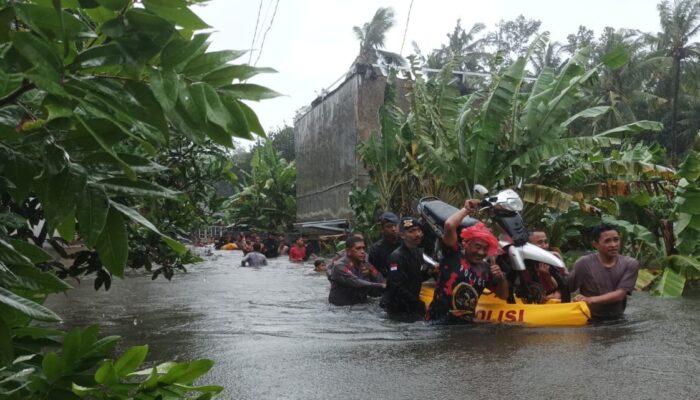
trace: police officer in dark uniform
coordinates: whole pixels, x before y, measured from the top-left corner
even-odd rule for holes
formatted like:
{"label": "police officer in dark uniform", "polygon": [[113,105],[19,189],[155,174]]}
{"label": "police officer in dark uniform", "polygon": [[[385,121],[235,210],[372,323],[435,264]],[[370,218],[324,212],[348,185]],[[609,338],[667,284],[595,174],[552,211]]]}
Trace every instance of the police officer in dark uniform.
{"label": "police officer in dark uniform", "polygon": [[423,251],[418,247],[422,240],[423,236],[422,226],[416,218],[410,217],[404,217],[399,224],[402,240],[401,246],[392,252],[389,258],[389,269],[387,277],[387,286],[382,303],[383,307],[391,314],[402,314],[413,317],[422,317],[425,313],[425,305],[419,298],[422,282],[430,277],[428,271],[422,270],[423,258]]}
{"label": "police officer in dark uniform", "polygon": [[388,273],[388,262],[390,254],[399,247],[401,243],[398,233],[399,218],[393,212],[385,212],[380,216],[381,238],[372,245],[369,254],[369,262],[377,268],[385,278]]}

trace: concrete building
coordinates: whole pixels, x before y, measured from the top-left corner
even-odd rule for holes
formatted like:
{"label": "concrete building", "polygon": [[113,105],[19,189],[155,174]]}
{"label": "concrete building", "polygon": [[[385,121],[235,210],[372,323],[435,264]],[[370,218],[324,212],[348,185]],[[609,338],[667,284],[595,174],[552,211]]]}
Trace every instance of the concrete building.
{"label": "concrete building", "polygon": [[[354,185],[364,186],[369,178],[358,157],[357,144],[379,131],[378,111],[383,102],[384,91],[387,81],[385,69],[380,66],[357,64],[338,86],[315,100],[308,111],[296,119],[294,129],[297,170],[297,225],[302,231],[311,232],[320,229],[326,232],[335,231],[353,216],[348,197]],[[408,111],[407,88],[411,81],[397,79],[397,89],[399,104],[404,110]]]}

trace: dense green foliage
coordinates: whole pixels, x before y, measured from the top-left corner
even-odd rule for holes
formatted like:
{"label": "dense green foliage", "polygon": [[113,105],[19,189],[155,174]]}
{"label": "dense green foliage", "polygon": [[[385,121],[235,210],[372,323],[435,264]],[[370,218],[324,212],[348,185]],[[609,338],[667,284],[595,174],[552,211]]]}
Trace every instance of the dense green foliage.
{"label": "dense green foliage", "polygon": [[296,166],[294,161],[288,162],[275,148],[274,142],[268,140],[261,145],[255,147],[252,154],[250,175],[246,174],[245,178],[238,191],[222,205],[226,215],[226,221],[242,228],[260,230],[284,232],[291,231],[296,217]]}
{"label": "dense green foliage", "polygon": [[[147,398],[180,397],[193,390],[207,399],[222,389],[217,386],[197,388],[188,385],[212,366],[207,360],[161,366],[137,372],[146,356],[147,347],[130,348],[121,358],[96,364],[112,352],[117,338],[98,339],[96,326],[68,333],[36,327],[33,321],[59,321],[59,317],[41,304],[48,294],[67,290],[71,287],[56,276],[96,275],[95,286],[109,288],[112,276],[122,277],[126,266],[159,266],[154,275],[169,276],[190,257],[178,238],[198,224],[208,222],[210,210],[221,204],[212,189],[224,179],[235,180],[222,147],[233,147],[232,137],[250,138],[265,134],[254,112],[242,100],[261,100],[277,94],[263,87],[245,81],[266,69],[231,63],[244,53],[236,51],[208,51],[208,34],[194,32],[209,27],[187,7],[197,1],[175,0],[142,0],[137,6],[130,0],[1,0],[0,5],[0,288],[0,395],[5,398]],[[41,248],[47,242],[64,257],[74,257],[69,268],[54,260]],[[79,236],[82,250],[70,256],[64,246]]]}

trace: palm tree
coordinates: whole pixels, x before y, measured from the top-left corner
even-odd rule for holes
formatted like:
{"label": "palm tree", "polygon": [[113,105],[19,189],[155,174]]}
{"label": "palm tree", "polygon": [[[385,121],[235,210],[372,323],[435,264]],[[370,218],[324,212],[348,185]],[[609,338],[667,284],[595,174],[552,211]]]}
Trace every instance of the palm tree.
{"label": "palm tree", "polygon": [[360,42],[360,51],[355,63],[374,64],[377,60],[375,49],[384,47],[385,35],[388,30],[395,24],[393,8],[388,7],[379,7],[370,22],[364,24],[361,28],[354,25],[353,30],[357,38]]}
{"label": "palm tree", "polygon": [[549,67],[558,72],[564,65],[561,58],[561,53],[566,49],[561,43],[554,41],[549,41],[546,46],[536,49],[532,54],[530,60],[533,70],[533,75],[538,77],[545,67]]}
{"label": "palm tree", "polygon": [[672,164],[676,167],[678,146],[677,131],[678,105],[680,93],[680,81],[683,61],[693,56],[700,57],[700,43],[689,41],[700,32],[700,0],[674,0],[673,5],[670,1],[664,0],[658,6],[662,31],[654,38],[658,55],[671,59],[671,75],[672,79],[671,98],[671,127],[672,153]]}

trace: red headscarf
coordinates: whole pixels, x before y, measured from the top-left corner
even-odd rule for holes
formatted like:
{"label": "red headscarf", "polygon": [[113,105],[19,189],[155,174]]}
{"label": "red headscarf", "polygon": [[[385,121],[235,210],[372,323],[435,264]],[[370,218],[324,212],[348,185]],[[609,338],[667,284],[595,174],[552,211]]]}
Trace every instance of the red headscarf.
{"label": "red headscarf", "polygon": [[479,222],[472,226],[463,229],[460,234],[460,237],[465,240],[468,241],[475,239],[480,239],[488,244],[488,256],[493,256],[499,253],[499,244],[497,239],[483,223]]}

